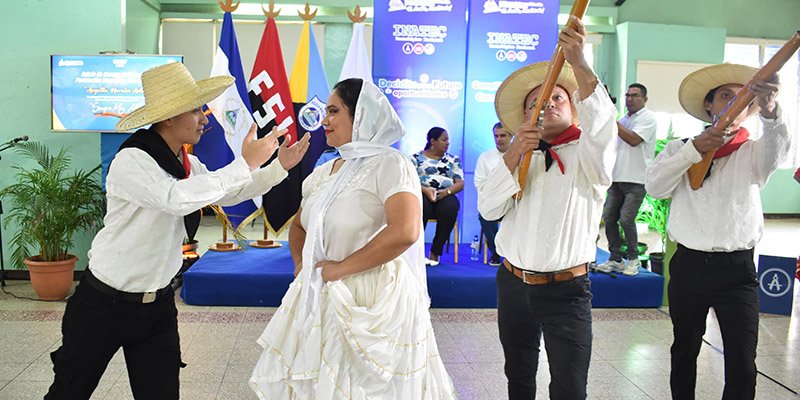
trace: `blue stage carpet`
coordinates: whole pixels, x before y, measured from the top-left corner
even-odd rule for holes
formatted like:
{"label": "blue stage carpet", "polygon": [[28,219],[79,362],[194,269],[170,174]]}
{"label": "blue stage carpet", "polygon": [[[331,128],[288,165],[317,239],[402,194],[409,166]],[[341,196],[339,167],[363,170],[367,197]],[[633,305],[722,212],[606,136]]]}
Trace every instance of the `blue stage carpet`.
{"label": "blue stage carpet", "polygon": [[[245,252],[207,252],[184,274],[181,295],[186,304],[222,306],[278,306],[293,277],[293,264],[287,246],[284,242],[284,247],[273,249],[248,248]],[[482,258],[478,261],[469,261],[469,247],[463,244],[460,248],[459,263],[454,265],[451,254],[445,253],[439,265],[428,269],[428,286],[432,308],[496,308],[495,276],[498,268],[482,264]],[[593,307],[633,307],[638,308],[657,307],[661,306],[663,293],[663,277],[641,269],[636,277],[591,273]],[[598,263],[607,260],[608,252],[598,249]]]}

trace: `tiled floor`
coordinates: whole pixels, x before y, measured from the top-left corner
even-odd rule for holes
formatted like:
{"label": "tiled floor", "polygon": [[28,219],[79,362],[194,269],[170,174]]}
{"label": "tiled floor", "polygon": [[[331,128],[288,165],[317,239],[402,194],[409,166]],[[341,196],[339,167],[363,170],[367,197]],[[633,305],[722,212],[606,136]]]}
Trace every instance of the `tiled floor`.
{"label": "tiled floor", "polygon": [[[181,373],[181,391],[183,399],[255,399],[246,382],[261,350],[255,341],[274,312],[273,308],[229,307],[196,307],[183,304],[178,297],[183,357],[188,366]],[[671,325],[666,309],[594,309],[593,350],[588,389],[590,399],[670,399],[668,380]],[[60,322],[65,302],[45,302],[17,299],[7,294],[0,294],[0,399],[41,399],[52,381],[52,367],[48,356],[60,343]],[[497,337],[496,310],[465,310],[433,309],[432,316],[441,355],[462,399],[506,399],[502,351]],[[795,311],[791,318],[763,314],[761,320],[757,364],[759,369],[757,399],[800,399],[800,291],[795,290]],[[708,319],[708,329],[698,362],[698,399],[720,399],[722,390],[723,360],[720,335],[713,314]],[[760,251],[764,253],[800,254],[800,220],[770,220]],[[109,366],[92,399],[131,399],[124,361],[119,352]],[[547,399],[548,370],[546,357],[543,352],[537,377],[540,399]],[[10,281],[5,290],[18,296],[34,296],[27,281]],[[201,237],[214,238],[206,227]]]}

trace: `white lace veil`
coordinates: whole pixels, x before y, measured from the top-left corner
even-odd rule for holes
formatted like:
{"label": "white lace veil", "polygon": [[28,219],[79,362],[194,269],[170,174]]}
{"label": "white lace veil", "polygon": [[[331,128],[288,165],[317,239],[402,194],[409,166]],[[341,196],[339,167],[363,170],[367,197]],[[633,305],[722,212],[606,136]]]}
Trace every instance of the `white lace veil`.
{"label": "white lace veil", "polygon": [[[303,250],[303,265],[300,276],[304,283],[301,295],[300,318],[305,318],[305,327],[309,328],[319,321],[319,299],[321,290],[324,285],[319,268],[314,267],[316,263],[326,259],[324,248],[324,218],[328,209],[335,198],[347,185],[360,168],[366,158],[398,150],[389,146],[401,138],[405,132],[402,123],[386,97],[373,83],[364,80],[357,102],[353,122],[352,141],[337,148],[345,162],[334,178],[321,189],[319,199],[312,207]],[[429,302],[424,261],[424,235],[421,228],[417,241],[401,255],[413,272],[425,299]]]}

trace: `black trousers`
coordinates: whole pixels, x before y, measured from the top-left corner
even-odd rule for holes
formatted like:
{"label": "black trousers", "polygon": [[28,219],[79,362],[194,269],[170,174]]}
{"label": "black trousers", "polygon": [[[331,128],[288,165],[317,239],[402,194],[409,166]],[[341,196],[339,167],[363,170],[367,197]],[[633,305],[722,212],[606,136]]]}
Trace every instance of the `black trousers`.
{"label": "black trousers", "polygon": [[437,219],[435,235],[432,242],[431,253],[441,255],[444,246],[452,231],[455,224],[460,207],[460,203],[455,195],[449,195],[439,199],[435,202],[431,202],[427,197],[423,196],[423,227],[425,227],[429,219]]}
{"label": "black trousers", "polygon": [[540,347],[540,340],[543,335],[550,368],[551,381],[549,388],[550,400],[568,400],[585,399],[589,364],[591,356],[592,338],[591,294],[588,274],[569,281],[540,285],[528,285],[504,268],[499,267],[496,279],[498,291],[498,321],[500,338],[505,357],[505,371],[508,381],[509,400],[530,400],[536,397],[536,377]]}
{"label": "black trousers", "polygon": [[692,250],[678,244],[678,248],[670,263],[670,279],[668,292],[674,339],[671,349],[671,364],[670,383],[673,399],[695,399],[697,359],[702,343],[709,307],[714,308],[719,324],[724,347],[725,383],[722,399],[751,399],[755,398],[756,374],[755,360],[758,337],[759,308],[758,287],[752,249],[727,253],[710,253]]}
{"label": "black trousers", "polygon": [[179,399],[179,370],[181,363],[176,308],[172,288],[168,289],[164,296],[149,304],[142,304],[120,301],[98,291],[83,280],[68,301],[62,323],[63,342],[61,347],[50,355],[54,365],[55,379],[44,400],[89,399],[94,391],[110,360],[119,348],[123,348],[132,392],[135,399]]}

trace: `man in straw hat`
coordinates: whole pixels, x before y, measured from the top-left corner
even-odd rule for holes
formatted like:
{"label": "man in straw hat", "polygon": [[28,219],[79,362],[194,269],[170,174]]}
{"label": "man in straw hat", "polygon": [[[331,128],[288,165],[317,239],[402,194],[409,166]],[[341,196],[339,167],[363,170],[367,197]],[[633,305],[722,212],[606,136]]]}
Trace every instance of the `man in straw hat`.
{"label": "man in straw hat", "polygon": [[[573,16],[558,37],[570,67],[565,65],[544,111],[541,128],[532,125],[530,113],[546,73],[547,63],[533,64],[516,71],[504,81],[498,90],[495,102],[497,113],[503,125],[517,131],[514,140],[503,156],[503,162],[491,171],[478,193],[478,209],[485,219],[503,219],[496,240],[497,252],[505,257],[504,265],[497,272],[499,333],[504,352],[509,399],[535,399],[540,338],[543,334],[550,367],[550,399],[585,399],[592,340],[591,323],[591,297],[587,263],[595,259],[595,244],[605,191],[611,183],[611,175],[616,154],[614,143],[617,134],[616,113],[609,96],[583,56],[586,33],[584,25]],[[516,201],[511,197],[520,190],[516,172],[523,152],[534,150],[522,198]]]}
{"label": "man in straw hat", "polygon": [[[779,86],[776,78],[771,81],[756,81],[749,88],[757,98],[748,109],[736,118],[725,132],[710,127],[690,140],[671,141],[647,169],[646,191],[655,198],[672,198],[668,227],[669,236],[679,247],[670,262],[669,302],[674,338],[671,350],[671,368],[670,383],[673,399],[695,399],[696,361],[701,346],[709,308],[713,306],[722,333],[725,363],[725,380],[724,399],[751,399],[755,397],[756,374],[755,362],[759,319],[758,293],[753,250],[763,232],[763,217],[759,190],[788,154],[790,143],[787,128],[775,99]],[[709,123],[719,116],[757,70],[743,65],[721,64],[700,69],[688,75],[679,87],[679,101],[686,112],[699,119]],[[701,189],[691,190],[687,170],[702,159],[701,153],[716,151],[712,165]],[[760,112],[764,133],[758,140],[749,140],[749,131],[740,125],[755,112]]]}
{"label": "man in straw hat", "polygon": [[196,82],[181,63],[171,63],[148,70],[141,75],[146,103],[119,121],[116,129],[124,131],[151,124],[149,129],[140,129],[124,142],[111,164],[106,183],[108,212],[104,220],[105,225],[94,239],[89,254],[89,266],[67,305],[62,323],[63,345],[50,355],[54,365],[55,379],[44,399],[89,399],[109,361],[119,348],[123,347],[132,391],[135,399],[178,399],[181,361],[176,308],[170,281],[182,265],[181,242],[185,236],[193,237],[199,223],[199,208],[209,204],[235,204],[262,194],[285,178],[288,170],[299,162],[308,146],[307,138],[290,147],[280,146],[278,161],[260,169],[278,147],[277,137],[284,133],[276,131],[261,139],[255,139],[255,124],[242,143],[242,157],[212,173],[195,157],[184,152],[182,145],[198,143],[207,119],[202,109],[203,105],[218,96],[235,80],[226,75]]}

